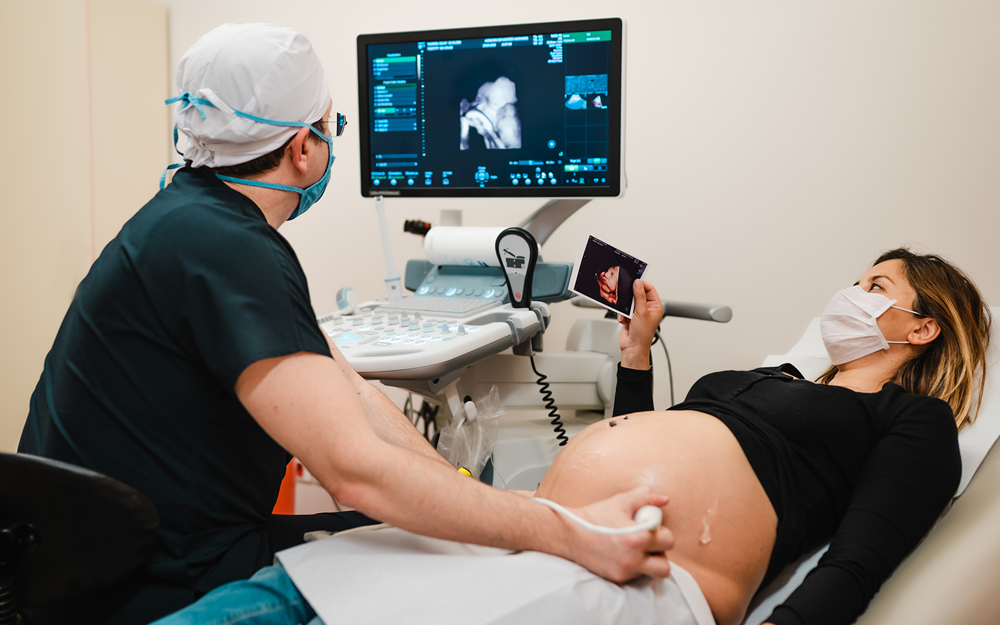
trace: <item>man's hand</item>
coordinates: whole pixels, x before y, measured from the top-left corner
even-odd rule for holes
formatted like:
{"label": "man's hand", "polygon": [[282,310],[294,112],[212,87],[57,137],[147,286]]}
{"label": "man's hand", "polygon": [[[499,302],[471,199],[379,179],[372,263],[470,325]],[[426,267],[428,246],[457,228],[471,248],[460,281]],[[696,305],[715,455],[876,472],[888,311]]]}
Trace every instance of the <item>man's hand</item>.
{"label": "man's hand", "polygon": [[[239,377],[234,391],[250,414],[275,441],[299,459],[338,501],[380,520],[412,532],[438,538],[510,549],[532,549],[571,559],[606,578],[621,582],[644,573],[663,577],[670,567],[662,552],[673,546],[673,536],[664,528],[631,536],[610,537],[591,533],[541,505],[518,495],[505,493],[459,474],[446,462],[385,441],[376,433],[363,402],[349,377],[331,358],[308,351],[254,362]],[[578,510],[581,517],[610,527],[631,525],[634,512],[646,504],[665,506],[667,498],[651,495],[648,486]]]}
{"label": "man's hand", "polygon": [[623,326],[619,341],[622,354],[622,367],[645,370],[649,368],[650,347],[656,330],[663,316],[664,312],[659,295],[651,284],[638,278],[633,284],[633,295],[635,303],[632,320],[620,314],[617,319]]}
{"label": "man's hand", "polygon": [[[620,536],[608,536],[592,532],[564,518],[565,523],[569,526],[572,552],[568,557],[596,574],[615,582],[622,583],[643,574],[660,578],[668,576],[670,572],[670,564],[666,552],[674,547],[674,535],[664,525],[653,531],[646,531]],[[633,517],[638,509],[645,505],[665,506],[668,501],[667,497],[653,494],[649,486],[643,486],[572,511],[577,515],[596,524],[608,527],[622,527],[634,525]]]}

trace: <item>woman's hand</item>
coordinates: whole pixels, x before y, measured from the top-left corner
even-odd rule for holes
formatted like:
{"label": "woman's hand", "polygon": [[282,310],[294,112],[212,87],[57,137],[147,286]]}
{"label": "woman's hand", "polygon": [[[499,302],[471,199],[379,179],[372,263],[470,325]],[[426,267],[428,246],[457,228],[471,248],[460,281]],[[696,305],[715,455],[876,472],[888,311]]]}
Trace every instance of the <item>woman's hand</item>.
{"label": "woman's hand", "polygon": [[623,325],[619,342],[622,353],[622,366],[627,368],[645,370],[650,366],[649,354],[654,334],[663,316],[664,312],[659,295],[651,284],[638,278],[633,284],[633,295],[635,303],[632,319],[618,314],[618,321]]}

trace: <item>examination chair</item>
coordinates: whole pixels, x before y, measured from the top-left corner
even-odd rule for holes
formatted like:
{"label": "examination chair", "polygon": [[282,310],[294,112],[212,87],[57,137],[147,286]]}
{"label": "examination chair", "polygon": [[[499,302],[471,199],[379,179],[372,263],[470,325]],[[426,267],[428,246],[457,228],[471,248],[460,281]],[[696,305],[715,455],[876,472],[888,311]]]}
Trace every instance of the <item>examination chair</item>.
{"label": "examination chair", "polygon": [[[1000,622],[1000,495],[1000,445],[994,444],[1000,435],[1000,307],[992,307],[994,323],[981,409],[973,424],[965,426],[958,435],[963,467],[962,479],[951,505],[931,531],[884,584],[865,612],[857,621],[858,625],[936,625],[958,623],[965,625],[994,625]],[[757,625],[800,584],[805,575],[815,566],[826,547],[788,568],[780,578],[759,593],[744,625]],[[820,335],[818,318],[813,320],[800,340],[788,354],[767,357],[765,367],[791,361],[809,380],[818,377],[830,364]]]}
{"label": "examination chair", "polygon": [[85,625],[105,621],[108,612],[128,598],[129,581],[150,556],[157,537],[159,519],[153,503],[140,492],[104,475],[68,464],[25,454],[0,454],[0,625],[28,624],[32,625],[61,624]]}
{"label": "examination chair", "polygon": [[[512,556],[497,550],[415,536],[396,529],[375,530],[366,528],[281,552],[277,555],[297,586],[319,614],[332,614],[330,622],[361,622],[382,616],[382,622],[436,625],[474,625],[506,623],[549,625],[557,621],[657,625],[675,622],[659,610],[670,603],[658,601],[664,583],[646,578],[621,586],[597,578],[576,565],[542,554],[526,553]],[[861,625],[994,625],[1000,621],[1000,451],[994,445],[1000,433],[1000,322],[994,328],[982,406],[975,422],[958,433],[964,473],[952,504],[933,529],[886,582],[857,623]],[[800,583],[822,554],[822,549],[785,570],[776,582],[758,593],[744,625],[759,625]],[[815,319],[789,354],[767,357],[765,367],[791,361],[808,379],[814,379],[830,365]],[[534,568],[514,566],[516,558],[535,558],[528,563]],[[707,620],[696,614],[698,623],[711,623],[710,611]],[[571,609],[573,621],[561,618]],[[993,308],[993,316],[1000,319],[1000,309]]]}

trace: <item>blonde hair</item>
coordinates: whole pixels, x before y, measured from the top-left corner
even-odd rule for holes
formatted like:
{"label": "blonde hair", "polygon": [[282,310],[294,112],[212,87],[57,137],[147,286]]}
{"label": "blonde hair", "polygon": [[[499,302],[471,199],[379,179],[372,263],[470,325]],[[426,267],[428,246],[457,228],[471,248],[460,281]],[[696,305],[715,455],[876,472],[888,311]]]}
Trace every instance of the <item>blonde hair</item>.
{"label": "blonde hair", "polygon": [[[982,401],[987,352],[991,336],[992,316],[975,285],[962,271],[937,255],[918,255],[905,248],[898,248],[882,254],[873,265],[896,259],[902,261],[904,276],[916,292],[913,310],[936,321],[941,329],[940,335],[921,353],[903,364],[890,380],[912,393],[940,398],[951,406],[958,429],[973,421]],[[816,380],[827,385],[839,370],[832,366]]]}

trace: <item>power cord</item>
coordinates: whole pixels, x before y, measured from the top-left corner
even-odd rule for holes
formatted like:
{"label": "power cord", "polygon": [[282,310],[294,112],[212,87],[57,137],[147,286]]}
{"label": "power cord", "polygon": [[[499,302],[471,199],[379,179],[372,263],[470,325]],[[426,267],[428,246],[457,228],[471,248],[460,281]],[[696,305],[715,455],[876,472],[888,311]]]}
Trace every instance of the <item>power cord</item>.
{"label": "power cord", "polygon": [[[671,406],[675,405],[674,386],[672,372],[672,367],[669,353],[665,344],[661,337],[659,324],[654,332],[654,339],[652,344],[660,343],[663,349],[667,363],[670,392],[670,400]],[[607,311],[605,314],[605,319],[617,319],[617,314],[611,311]]]}
{"label": "power cord", "polygon": [[436,417],[440,407],[432,404],[426,401],[422,401],[420,409],[414,409],[413,394],[409,393],[402,410],[404,414],[425,439],[432,442],[436,433]]}
{"label": "power cord", "polygon": [[549,411],[548,416],[550,419],[560,447],[565,446],[569,440],[562,422],[549,385],[546,381],[547,376],[538,371],[535,364],[533,356],[529,358],[534,373],[538,376],[537,384],[539,385],[545,408]]}
{"label": "power cord", "polygon": [[671,406],[675,405],[674,386],[671,361],[668,350],[662,337],[659,330],[659,326],[654,333],[654,339],[653,343],[659,342],[663,349],[666,358],[668,374],[670,394],[670,402]]}

